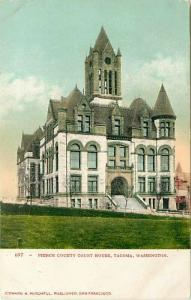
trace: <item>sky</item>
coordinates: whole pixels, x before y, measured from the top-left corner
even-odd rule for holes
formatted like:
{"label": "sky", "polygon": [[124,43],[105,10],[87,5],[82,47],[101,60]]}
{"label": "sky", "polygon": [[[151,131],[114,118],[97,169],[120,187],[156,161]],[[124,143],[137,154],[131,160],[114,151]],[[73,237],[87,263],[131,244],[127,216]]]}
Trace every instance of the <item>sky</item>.
{"label": "sky", "polygon": [[122,55],[122,97],[129,106],[135,97],[143,97],[152,108],[156,100],[161,84],[163,83],[177,117],[176,126],[176,162],[180,162],[184,171],[189,172],[189,113],[190,109],[189,100],[189,6],[186,0],[81,0],[0,0],[0,135],[1,147],[0,174],[1,178],[0,191],[0,197],[15,197],[17,193],[17,179],[16,152],[21,140],[22,133],[33,133],[38,126],[42,126],[46,119],[48,104],[50,98],[56,99],[69,94],[76,84],[82,90],[84,86],[84,60],[89,51],[89,47],[93,46],[101,27],[104,27],[115,50],[120,48]]}

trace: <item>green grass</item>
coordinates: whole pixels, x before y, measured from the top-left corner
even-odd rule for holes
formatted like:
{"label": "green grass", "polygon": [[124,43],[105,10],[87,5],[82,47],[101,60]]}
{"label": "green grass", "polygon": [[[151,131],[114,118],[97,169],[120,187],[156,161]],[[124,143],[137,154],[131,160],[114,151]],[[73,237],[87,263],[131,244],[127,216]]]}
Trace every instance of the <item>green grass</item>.
{"label": "green grass", "polygon": [[1,230],[1,248],[17,248],[17,238],[22,238],[22,244],[20,248],[27,248],[80,249],[101,249],[105,248],[110,249],[183,249],[189,248],[189,221],[184,219],[168,218],[164,217],[160,218],[152,216],[146,218],[142,215],[131,215],[116,217],[90,216],[92,217],[78,216],[55,216],[23,215],[5,214],[1,216],[2,221]]}

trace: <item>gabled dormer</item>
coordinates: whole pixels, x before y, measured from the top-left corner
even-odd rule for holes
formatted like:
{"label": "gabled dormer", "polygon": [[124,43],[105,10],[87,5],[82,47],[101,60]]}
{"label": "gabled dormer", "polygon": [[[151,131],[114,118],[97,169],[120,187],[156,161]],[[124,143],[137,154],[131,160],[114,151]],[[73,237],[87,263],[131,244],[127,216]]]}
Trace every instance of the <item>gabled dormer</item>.
{"label": "gabled dormer", "polygon": [[119,106],[117,102],[116,102],[113,108],[112,113],[111,120],[112,118],[112,135],[116,136],[120,136],[123,135],[124,129],[124,118],[122,114]]}
{"label": "gabled dormer", "polygon": [[86,133],[90,133],[94,122],[93,117],[93,112],[88,101],[86,97],[82,97],[80,101],[75,107],[74,111],[75,127],[77,132]]}

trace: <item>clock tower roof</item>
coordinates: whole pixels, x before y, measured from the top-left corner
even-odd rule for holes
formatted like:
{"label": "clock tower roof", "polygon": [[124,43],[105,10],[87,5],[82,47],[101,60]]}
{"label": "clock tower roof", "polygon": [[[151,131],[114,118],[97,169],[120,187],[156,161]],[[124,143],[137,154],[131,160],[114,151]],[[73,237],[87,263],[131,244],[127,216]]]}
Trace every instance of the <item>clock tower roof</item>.
{"label": "clock tower roof", "polygon": [[102,26],[99,34],[96,40],[93,50],[99,52],[100,54],[103,50],[104,52],[104,50],[108,44],[112,47],[106,32],[103,26]]}

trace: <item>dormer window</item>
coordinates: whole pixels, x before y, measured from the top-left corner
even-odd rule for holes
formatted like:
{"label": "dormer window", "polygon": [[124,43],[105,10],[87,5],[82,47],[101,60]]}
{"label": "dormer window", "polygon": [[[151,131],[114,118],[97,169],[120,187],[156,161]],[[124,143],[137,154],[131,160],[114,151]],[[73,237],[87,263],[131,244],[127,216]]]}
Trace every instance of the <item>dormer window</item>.
{"label": "dormer window", "polygon": [[91,120],[89,115],[78,115],[77,120],[77,128],[78,132],[85,132],[89,133],[90,131],[90,122]]}
{"label": "dormer window", "polygon": [[120,135],[121,128],[121,124],[120,119],[115,119],[114,122],[114,135]]}
{"label": "dormer window", "polygon": [[86,132],[90,132],[90,116],[85,116],[85,126],[84,131]]}
{"label": "dormer window", "polygon": [[82,115],[78,115],[77,126],[78,124],[78,131],[81,132],[83,131],[83,116]]}

